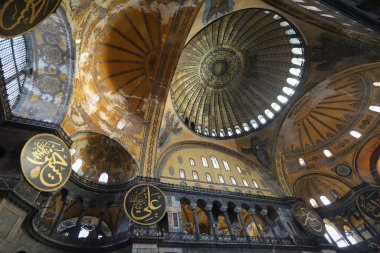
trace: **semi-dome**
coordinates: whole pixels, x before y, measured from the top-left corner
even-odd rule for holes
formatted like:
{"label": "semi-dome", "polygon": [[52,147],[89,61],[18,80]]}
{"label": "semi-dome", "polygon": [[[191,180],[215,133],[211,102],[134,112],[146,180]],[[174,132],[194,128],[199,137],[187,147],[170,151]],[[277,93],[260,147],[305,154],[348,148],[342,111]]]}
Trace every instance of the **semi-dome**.
{"label": "semi-dome", "polygon": [[285,18],[274,12],[261,9],[246,9],[225,16],[208,25],[190,40],[182,54],[171,87],[172,100],[179,117],[195,132],[202,135],[219,138],[226,138],[233,137],[259,130],[273,120],[284,107],[295,92],[301,81],[305,62],[303,41],[298,31]]}

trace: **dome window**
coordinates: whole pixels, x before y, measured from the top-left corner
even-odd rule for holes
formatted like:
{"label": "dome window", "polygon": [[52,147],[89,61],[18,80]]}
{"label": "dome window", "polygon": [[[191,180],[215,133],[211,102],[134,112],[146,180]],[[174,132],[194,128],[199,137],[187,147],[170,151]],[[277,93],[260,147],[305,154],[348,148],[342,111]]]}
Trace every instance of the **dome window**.
{"label": "dome window", "polygon": [[276,112],[280,111],[281,109],[281,107],[276,103],[272,103],[271,106]]}
{"label": "dome window", "polygon": [[72,165],[72,170],[77,173],[78,173],[81,168],[83,165],[83,160],[81,159],[77,159]]}
{"label": "dome window", "polygon": [[303,64],[304,60],[303,58],[292,58],[292,60],[291,60],[294,65],[302,66],[301,65]]}
{"label": "dome window", "polygon": [[278,15],[276,13],[273,17],[274,20],[278,20],[282,18]]}
{"label": "dome window", "polygon": [[232,136],[233,134],[233,133],[231,128],[227,128],[227,134],[228,136]]}
{"label": "dome window", "polygon": [[291,50],[293,54],[299,55],[303,55],[303,49],[301,48],[292,48],[292,50]]}
{"label": "dome window", "polygon": [[297,45],[301,44],[301,43],[300,39],[296,38],[291,38],[289,41],[290,44]]}
{"label": "dome window", "polygon": [[212,129],[211,134],[214,138],[215,137],[217,136],[216,131],[215,129]]}
{"label": "dome window", "polygon": [[380,87],[380,82],[373,82],[373,85],[377,87]]}
{"label": "dome window", "polygon": [[240,135],[242,132],[239,126],[235,126],[235,130],[236,134]]}
{"label": "dome window", "polygon": [[265,116],[260,115],[259,114],[258,119],[260,122],[260,123],[264,125],[265,123],[266,125],[267,120],[263,117]]}
{"label": "dome window", "polygon": [[287,78],[287,83],[290,84],[290,85],[295,87],[296,86],[300,83],[299,82],[297,79],[293,78]]}
{"label": "dome window", "polygon": [[108,174],[105,172],[101,174],[99,178],[99,183],[102,183],[107,184],[108,180]]}
{"label": "dome window", "polygon": [[266,109],[265,112],[266,116],[270,119],[273,119],[274,117],[274,116],[273,112],[268,109]]}
{"label": "dome window", "polygon": [[259,127],[258,123],[254,120],[252,119],[250,122],[250,123],[254,129],[257,129]]}
{"label": "dome window", "polygon": [[292,75],[297,76],[297,77],[300,76],[301,72],[301,69],[297,68],[290,68],[289,71]]}
{"label": "dome window", "polygon": [[282,21],[280,24],[281,27],[284,27],[289,26],[289,23],[286,21]]}
{"label": "dome window", "polygon": [[284,86],[283,91],[286,95],[291,96],[293,95],[295,91],[293,89],[286,87],[285,88]]}
{"label": "dome window", "polygon": [[321,197],[320,195],[320,199],[322,203],[326,206],[331,204],[331,202],[326,196],[322,195]]}
{"label": "dome window", "polygon": [[354,130],[352,131],[350,131],[350,135],[357,139],[358,139],[363,135],[359,132]]}
{"label": "dome window", "polygon": [[249,132],[250,128],[248,124],[247,123],[243,123],[242,125],[244,130],[247,132]]}
{"label": "dome window", "polygon": [[380,113],[380,106],[375,106],[371,105],[370,107],[369,105],[369,110],[371,110],[371,111]]}
{"label": "dome window", "polygon": [[332,156],[333,155],[330,150],[326,149],[323,151],[323,154],[326,155],[324,156],[328,158]]}
{"label": "dome window", "polygon": [[284,32],[288,35],[293,35],[297,33],[292,29],[289,29]]}
{"label": "dome window", "polygon": [[220,129],[219,132],[219,136],[221,137],[225,137],[225,133],[223,129]]}
{"label": "dome window", "polygon": [[209,134],[208,128],[205,128],[204,131],[204,135],[208,136]]}
{"label": "dome window", "polygon": [[307,166],[306,165],[306,164],[303,158],[299,158],[298,160],[300,165],[303,167]]}
{"label": "dome window", "polygon": [[286,96],[280,95],[276,98],[283,104],[286,104],[288,102],[288,98],[284,97]]}
{"label": "dome window", "polygon": [[313,198],[312,197],[309,201],[312,207],[314,208],[318,208],[319,206],[315,199]]}

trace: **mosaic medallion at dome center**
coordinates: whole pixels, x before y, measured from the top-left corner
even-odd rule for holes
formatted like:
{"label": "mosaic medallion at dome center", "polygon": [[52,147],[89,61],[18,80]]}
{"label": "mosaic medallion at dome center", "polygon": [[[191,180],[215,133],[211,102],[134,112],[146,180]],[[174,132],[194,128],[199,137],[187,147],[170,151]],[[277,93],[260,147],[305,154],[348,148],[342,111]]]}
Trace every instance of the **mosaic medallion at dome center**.
{"label": "mosaic medallion at dome center", "polygon": [[243,64],[243,57],[240,53],[235,50],[228,48],[218,48],[213,50],[206,55],[202,61],[200,67],[200,76],[206,85],[211,88],[225,88],[228,84],[237,79],[241,72],[241,68]]}

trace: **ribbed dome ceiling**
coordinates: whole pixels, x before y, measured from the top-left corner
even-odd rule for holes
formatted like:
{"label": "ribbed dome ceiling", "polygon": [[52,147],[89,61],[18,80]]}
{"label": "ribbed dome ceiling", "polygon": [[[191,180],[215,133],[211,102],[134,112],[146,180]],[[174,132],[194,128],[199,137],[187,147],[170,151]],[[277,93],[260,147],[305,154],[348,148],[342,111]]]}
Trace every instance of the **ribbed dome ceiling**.
{"label": "ribbed dome ceiling", "polygon": [[284,18],[273,12],[260,9],[248,9],[229,14],[213,22],[198,33],[186,46],[181,56],[171,87],[172,100],[179,117],[195,132],[207,136],[218,138],[225,138],[234,137],[258,130],[273,120],[292,96],[300,82],[305,61],[303,43],[301,37],[294,27]]}

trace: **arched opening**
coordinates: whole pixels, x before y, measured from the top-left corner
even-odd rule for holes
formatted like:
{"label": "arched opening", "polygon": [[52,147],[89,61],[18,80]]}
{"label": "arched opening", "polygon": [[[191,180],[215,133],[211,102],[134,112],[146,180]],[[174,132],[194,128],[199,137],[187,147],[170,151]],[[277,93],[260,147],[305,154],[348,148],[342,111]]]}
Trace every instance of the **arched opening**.
{"label": "arched opening", "polygon": [[101,174],[98,181],[100,182],[98,183],[102,183],[107,184],[108,180],[108,173],[105,172]]}

